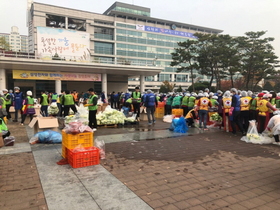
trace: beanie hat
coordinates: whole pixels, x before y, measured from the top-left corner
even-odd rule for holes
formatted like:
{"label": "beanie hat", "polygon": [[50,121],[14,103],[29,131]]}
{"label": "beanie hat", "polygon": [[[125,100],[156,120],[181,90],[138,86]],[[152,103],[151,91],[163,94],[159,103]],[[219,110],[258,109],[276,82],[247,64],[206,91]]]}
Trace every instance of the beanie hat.
{"label": "beanie hat", "polygon": [[263,97],[264,95],[264,93],[260,93],[259,92],[258,97]]}

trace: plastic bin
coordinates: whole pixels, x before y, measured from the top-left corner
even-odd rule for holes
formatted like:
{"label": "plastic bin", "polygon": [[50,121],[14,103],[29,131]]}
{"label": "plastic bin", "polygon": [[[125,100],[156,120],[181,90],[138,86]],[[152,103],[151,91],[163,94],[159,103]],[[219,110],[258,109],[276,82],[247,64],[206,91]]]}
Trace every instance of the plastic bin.
{"label": "plastic bin", "polygon": [[158,102],[158,107],[164,107],[165,106],[165,102]]}
{"label": "plastic bin", "polygon": [[183,109],[172,109],[172,115],[175,115],[175,117],[181,117],[183,114]]}
{"label": "plastic bin", "polygon": [[163,114],[164,112],[164,107],[157,107],[155,111],[155,113]]}
{"label": "plastic bin", "polygon": [[163,120],[164,114],[165,113],[154,113],[155,118],[162,118]]}
{"label": "plastic bin", "polygon": [[68,158],[67,158],[70,165],[74,168],[79,168],[94,165],[98,165],[100,160],[99,157],[99,149],[95,147],[90,147],[86,148],[83,148],[86,150],[82,151],[76,151],[72,149],[68,150]]}
{"label": "plastic bin", "polygon": [[68,150],[62,143],[62,153],[61,154],[63,158],[67,159],[67,156]]}
{"label": "plastic bin", "polygon": [[95,144],[94,143],[93,139],[94,133],[90,132],[86,132],[77,134],[68,134],[64,131],[62,131],[62,143],[65,147],[69,149],[73,149],[78,146],[80,145],[83,147],[91,147]]}

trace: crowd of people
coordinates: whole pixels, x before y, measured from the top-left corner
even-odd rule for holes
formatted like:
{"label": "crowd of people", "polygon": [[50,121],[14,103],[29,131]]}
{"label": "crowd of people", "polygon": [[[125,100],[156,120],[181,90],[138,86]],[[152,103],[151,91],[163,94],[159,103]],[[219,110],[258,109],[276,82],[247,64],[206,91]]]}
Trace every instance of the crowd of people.
{"label": "crowd of people", "polygon": [[[77,113],[76,105],[82,103],[89,108],[89,127],[96,129],[97,127],[96,119],[98,98],[104,103],[110,102],[112,108],[120,110],[126,108],[131,112],[132,108],[138,121],[140,114],[140,107],[146,108],[148,119],[148,124],[151,125],[156,122],[154,114],[159,101],[164,103],[165,111],[165,115],[171,115],[173,109],[183,109],[183,114],[189,126],[193,126],[197,119],[199,128],[207,130],[207,125],[209,121],[209,114],[218,113],[221,118],[220,128],[224,127],[226,131],[236,134],[238,129],[244,136],[248,129],[250,120],[256,120],[258,132],[261,133],[267,129],[271,129],[272,124],[277,122],[273,117],[273,113],[279,114],[280,104],[280,93],[264,91],[257,93],[250,91],[243,91],[233,88],[223,93],[220,89],[216,92],[210,92],[208,88],[195,92],[170,93],[164,94],[165,93],[154,94],[151,90],[141,93],[138,86],[133,92],[113,92],[109,94],[108,101],[104,91],[98,97],[92,87],[87,92],[80,94],[76,90],[71,91],[67,90],[63,91],[59,94],[42,91],[38,101],[41,106],[41,112],[42,116],[48,116],[48,106],[55,101],[59,110],[56,116],[64,117],[69,115],[70,108],[75,113]],[[31,91],[27,91],[26,94],[22,93],[19,87],[15,87],[14,91],[5,89],[0,92],[0,118],[6,117],[11,120],[10,106],[14,106],[15,112],[15,117],[12,121],[17,122],[19,118],[19,112],[21,115],[21,124],[23,124],[28,114],[31,121],[35,114],[34,104],[35,100]],[[273,123],[268,124],[271,118]],[[279,142],[279,138],[275,140]]]}
{"label": "crowd of people", "polygon": [[[189,126],[193,126],[195,120],[199,119],[199,128],[207,130],[207,124],[209,120],[209,113],[218,113],[221,117],[221,122],[220,127],[226,127],[225,130],[234,134],[236,134],[238,129],[244,136],[248,129],[250,120],[256,120],[258,127],[258,132],[261,133],[266,129],[269,121],[272,117],[274,112],[280,109],[280,93],[277,94],[272,91],[263,91],[259,93],[254,93],[251,91],[243,91],[233,88],[230,90],[223,92],[219,90],[216,92],[210,92],[208,88],[197,92],[169,93],[166,94],[162,93],[155,94],[150,90],[149,90],[140,94],[137,88],[133,93],[128,92],[124,93],[120,92],[116,93],[112,92],[109,98],[112,108],[118,109],[120,110],[123,106],[131,108],[133,107],[135,113],[139,116],[139,107],[143,106],[145,107],[153,107],[157,106],[157,102],[165,102],[165,115],[172,115],[172,109],[183,108],[183,114],[186,118]],[[155,121],[154,114],[154,109],[150,110],[149,108],[148,115],[149,124],[151,124]],[[136,91],[139,95],[135,96]]]}

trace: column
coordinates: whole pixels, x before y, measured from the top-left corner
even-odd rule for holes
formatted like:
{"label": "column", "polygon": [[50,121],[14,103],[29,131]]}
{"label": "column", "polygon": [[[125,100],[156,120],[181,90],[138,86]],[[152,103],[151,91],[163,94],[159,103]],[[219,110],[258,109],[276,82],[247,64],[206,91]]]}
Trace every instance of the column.
{"label": "column", "polygon": [[5,69],[0,69],[0,90],[7,89],[9,88],[7,87],[6,86],[6,73]]}
{"label": "column", "polygon": [[65,17],[65,29],[68,29],[68,17]]}
{"label": "column", "polygon": [[145,76],[141,75],[140,78],[140,90],[142,94],[145,90]]}
{"label": "column", "polygon": [[101,80],[102,84],[102,91],[104,91],[105,96],[107,99],[107,74],[102,74],[102,82]]}
{"label": "column", "polygon": [[55,91],[58,95],[61,93],[61,89],[62,83],[61,85],[61,80],[55,80]]}
{"label": "column", "polygon": [[158,75],[155,75],[154,77],[154,81],[158,81]]}
{"label": "column", "polygon": [[174,82],[175,80],[175,74],[171,74],[171,82]]}

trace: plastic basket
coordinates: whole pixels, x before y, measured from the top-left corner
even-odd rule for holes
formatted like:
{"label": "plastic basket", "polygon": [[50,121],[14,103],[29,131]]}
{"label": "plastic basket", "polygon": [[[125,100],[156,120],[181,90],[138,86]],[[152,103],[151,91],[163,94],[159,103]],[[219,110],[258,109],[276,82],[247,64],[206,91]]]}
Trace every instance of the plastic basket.
{"label": "plastic basket", "polygon": [[94,145],[93,136],[94,135],[92,132],[88,132],[76,134],[68,134],[64,132],[66,131],[62,131],[62,143],[65,147],[69,149],[73,149],[78,146],[80,145],[83,147],[91,147]]}
{"label": "plastic basket", "polygon": [[165,102],[158,102],[158,107],[162,108],[163,107],[165,106]]}
{"label": "plastic basket", "polygon": [[172,115],[179,116],[179,117],[183,115],[183,109],[172,109]]}
{"label": "plastic basket", "polygon": [[67,159],[67,150],[68,150],[62,143],[62,153],[61,154],[63,158]]}
{"label": "plastic basket", "polygon": [[155,113],[163,114],[164,112],[164,107],[157,107],[155,111]]}
{"label": "plastic basket", "polygon": [[163,118],[164,117],[164,113],[156,113],[154,114],[155,118]]}
{"label": "plastic basket", "polygon": [[68,161],[70,165],[74,168],[79,168],[94,165],[98,165],[100,160],[99,159],[99,149],[95,147],[87,147],[89,148],[85,148],[84,147],[85,151],[75,151],[75,153],[73,149],[68,150]]}

